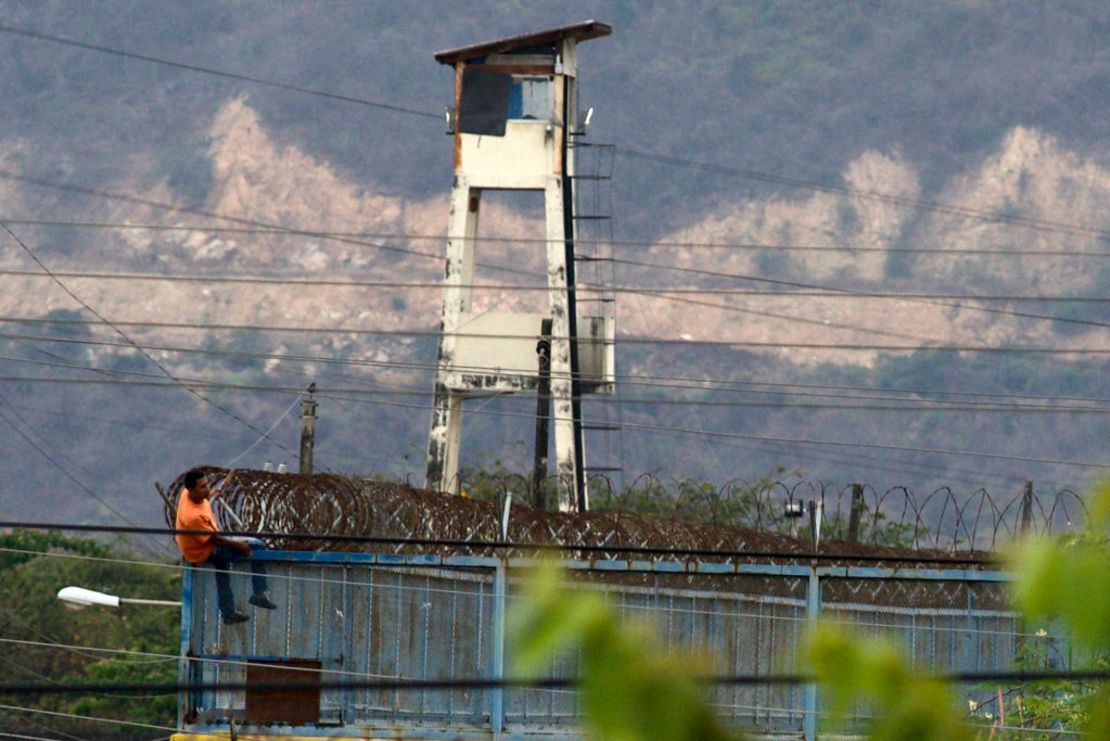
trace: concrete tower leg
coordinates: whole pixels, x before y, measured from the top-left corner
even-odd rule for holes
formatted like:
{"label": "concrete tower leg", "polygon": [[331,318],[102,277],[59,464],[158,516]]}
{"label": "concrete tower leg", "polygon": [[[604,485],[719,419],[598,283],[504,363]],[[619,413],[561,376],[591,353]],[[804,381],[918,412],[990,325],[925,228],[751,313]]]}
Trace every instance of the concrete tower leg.
{"label": "concrete tower leg", "polygon": [[545,209],[547,249],[547,271],[551,318],[550,384],[554,425],[558,505],[561,511],[577,511],[577,494],[581,451],[577,441],[578,430],[573,402],[573,370],[572,361],[570,307],[568,299],[568,271],[566,251],[566,228],[562,179],[558,177],[549,177],[545,186]]}
{"label": "concrete tower leg", "polygon": [[425,486],[428,490],[459,493],[458,473],[461,423],[465,394],[451,389],[448,384],[448,375],[453,372],[456,347],[455,333],[458,329],[461,316],[470,309],[474,276],[475,255],[480,207],[481,189],[470,187],[461,177],[457,177],[452,191],[446,248],[445,288],[442,312],[433,413],[429,437]]}

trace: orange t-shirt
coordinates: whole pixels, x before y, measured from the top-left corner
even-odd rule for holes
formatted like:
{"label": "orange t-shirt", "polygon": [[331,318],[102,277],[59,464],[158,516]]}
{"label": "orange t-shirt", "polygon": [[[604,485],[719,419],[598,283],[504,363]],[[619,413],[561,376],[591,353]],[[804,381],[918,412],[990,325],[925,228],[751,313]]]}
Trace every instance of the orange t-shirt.
{"label": "orange t-shirt", "polygon": [[[183,488],[178,503],[175,528],[181,530],[209,530],[215,533],[219,530],[209,501],[206,499],[196,504],[188,497],[188,490]],[[214,548],[210,535],[197,535],[177,534],[175,537],[180,550],[188,562],[198,564],[207,560]]]}

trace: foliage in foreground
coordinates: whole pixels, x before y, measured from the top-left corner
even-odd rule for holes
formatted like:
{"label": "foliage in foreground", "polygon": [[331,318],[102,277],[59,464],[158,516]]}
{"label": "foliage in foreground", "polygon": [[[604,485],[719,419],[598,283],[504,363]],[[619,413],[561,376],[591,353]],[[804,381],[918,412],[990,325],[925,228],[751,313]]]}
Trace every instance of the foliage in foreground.
{"label": "foliage in foreground", "polygon": [[[7,641],[0,651],[0,659],[9,683],[175,683],[180,636],[178,610],[127,604],[117,610],[93,608],[79,612],[65,609],[55,596],[60,587],[77,585],[139,598],[178,599],[180,595],[180,572],[132,554],[122,547],[56,533],[17,530],[0,536],[0,633]],[[173,728],[176,723],[176,693],[137,697],[108,693],[92,695],[0,696],[0,704],[27,709],[0,711],[0,731],[24,732],[28,729],[88,739],[150,737],[156,729]],[[92,716],[150,725],[156,728],[142,728],[66,716]],[[121,653],[93,651],[86,647],[120,648]],[[33,711],[48,711],[65,715],[50,715]]]}
{"label": "foliage in foreground", "polygon": [[706,661],[676,652],[667,652],[647,623],[619,621],[598,593],[571,589],[559,576],[554,564],[545,564],[534,577],[514,619],[517,670],[524,676],[541,676],[554,652],[575,650],[580,653],[581,690],[588,728],[594,738],[615,741],[645,741],[656,739],[707,741],[736,739],[713,714],[702,694],[703,684],[695,678],[705,675]]}
{"label": "foliage in foreground", "polygon": [[[648,624],[620,622],[598,593],[570,590],[549,564],[535,578],[516,618],[515,632],[520,670],[527,676],[539,676],[557,651],[579,650],[582,697],[588,726],[595,738],[632,740],[660,738],[731,738],[706,702],[697,678],[705,663],[665,653]],[[951,687],[942,680],[915,672],[892,639],[859,637],[831,624],[821,624],[812,632],[807,653],[811,671],[818,680],[833,716],[842,720],[860,705],[868,707],[868,738],[878,741],[957,741],[974,738],[1047,739],[1082,728],[1093,738],[1110,738],[1110,690],[1076,682],[1032,682],[1009,691],[997,710],[1012,721],[976,728],[961,718]],[[1032,539],[1017,545],[1009,558],[1015,573],[1015,603],[1029,622],[1024,632],[1040,637],[1048,632],[1036,625],[1058,619],[1072,636],[1074,667],[1105,670],[1110,664],[1110,573],[1107,569],[1110,522],[1110,481],[1093,493],[1089,531],[1077,537]],[[1019,657],[1020,668],[1037,669],[1046,665],[1034,652]]]}

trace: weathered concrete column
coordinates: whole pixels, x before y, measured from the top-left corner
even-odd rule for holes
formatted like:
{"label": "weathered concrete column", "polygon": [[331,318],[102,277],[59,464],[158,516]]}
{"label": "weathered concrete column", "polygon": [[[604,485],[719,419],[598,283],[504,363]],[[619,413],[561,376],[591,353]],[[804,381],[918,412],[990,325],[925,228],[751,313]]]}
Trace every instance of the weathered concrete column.
{"label": "weathered concrete column", "polygon": [[546,232],[547,244],[547,271],[551,318],[550,384],[554,421],[558,506],[561,511],[578,511],[583,488],[581,484],[583,473],[582,451],[579,442],[581,432],[574,395],[578,371],[574,343],[573,308],[569,294],[574,288],[568,281],[573,269],[568,266],[567,251],[567,225],[562,177],[549,177],[545,189]]}
{"label": "weathered concrete column", "polygon": [[448,381],[454,365],[457,332],[461,315],[469,310],[471,302],[481,191],[468,185],[463,177],[457,175],[452,192],[446,251],[445,283],[432,421],[430,430],[425,487],[430,490],[457,493],[459,487],[458,472],[463,393],[450,389]]}

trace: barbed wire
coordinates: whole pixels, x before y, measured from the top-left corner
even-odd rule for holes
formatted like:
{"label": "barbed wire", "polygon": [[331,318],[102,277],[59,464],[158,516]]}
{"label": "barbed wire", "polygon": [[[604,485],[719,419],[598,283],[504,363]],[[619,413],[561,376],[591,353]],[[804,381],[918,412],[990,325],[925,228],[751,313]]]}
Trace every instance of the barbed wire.
{"label": "barbed wire", "polygon": [[[803,481],[729,481],[720,486],[688,480],[667,482],[645,473],[622,489],[600,473],[587,478],[593,510],[586,513],[551,511],[530,506],[536,494],[531,479],[521,474],[464,472],[449,488],[467,495],[438,494],[397,482],[327,473],[311,475],[200,467],[222,490],[223,506],[214,507],[224,529],[270,533],[270,547],[295,550],[364,550],[364,541],[335,541],[335,536],[353,535],[397,540],[383,545],[400,553],[418,546],[424,551],[451,553],[462,544],[512,543],[590,549],[590,557],[626,557],[629,549],[660,549],[731,553],[752,551],[802,557],[820,550],[845,556],[896,558],[909,552],[939,555],[993,551],[1023,532],[1038,534],[1066,532],[1083,527],[1087,513],[1083,498],[1072,489],[1061,489],[1048,496],[1034,496],[1032,490],[1004,496],[981,488],[965,496],[945,486],[923,494],[901,485],[881,490],[866,485]],[[165,523],[173,527],[175,504],[183,486],[184,473],[170,485],[164,505]],[[540,484],[545,500],[554,502],[559,480],[550,476]],[[786,518],[787,503],[799,503],[809,517]],[[820,521],[820,542],[815,544],[810,521]]]}

